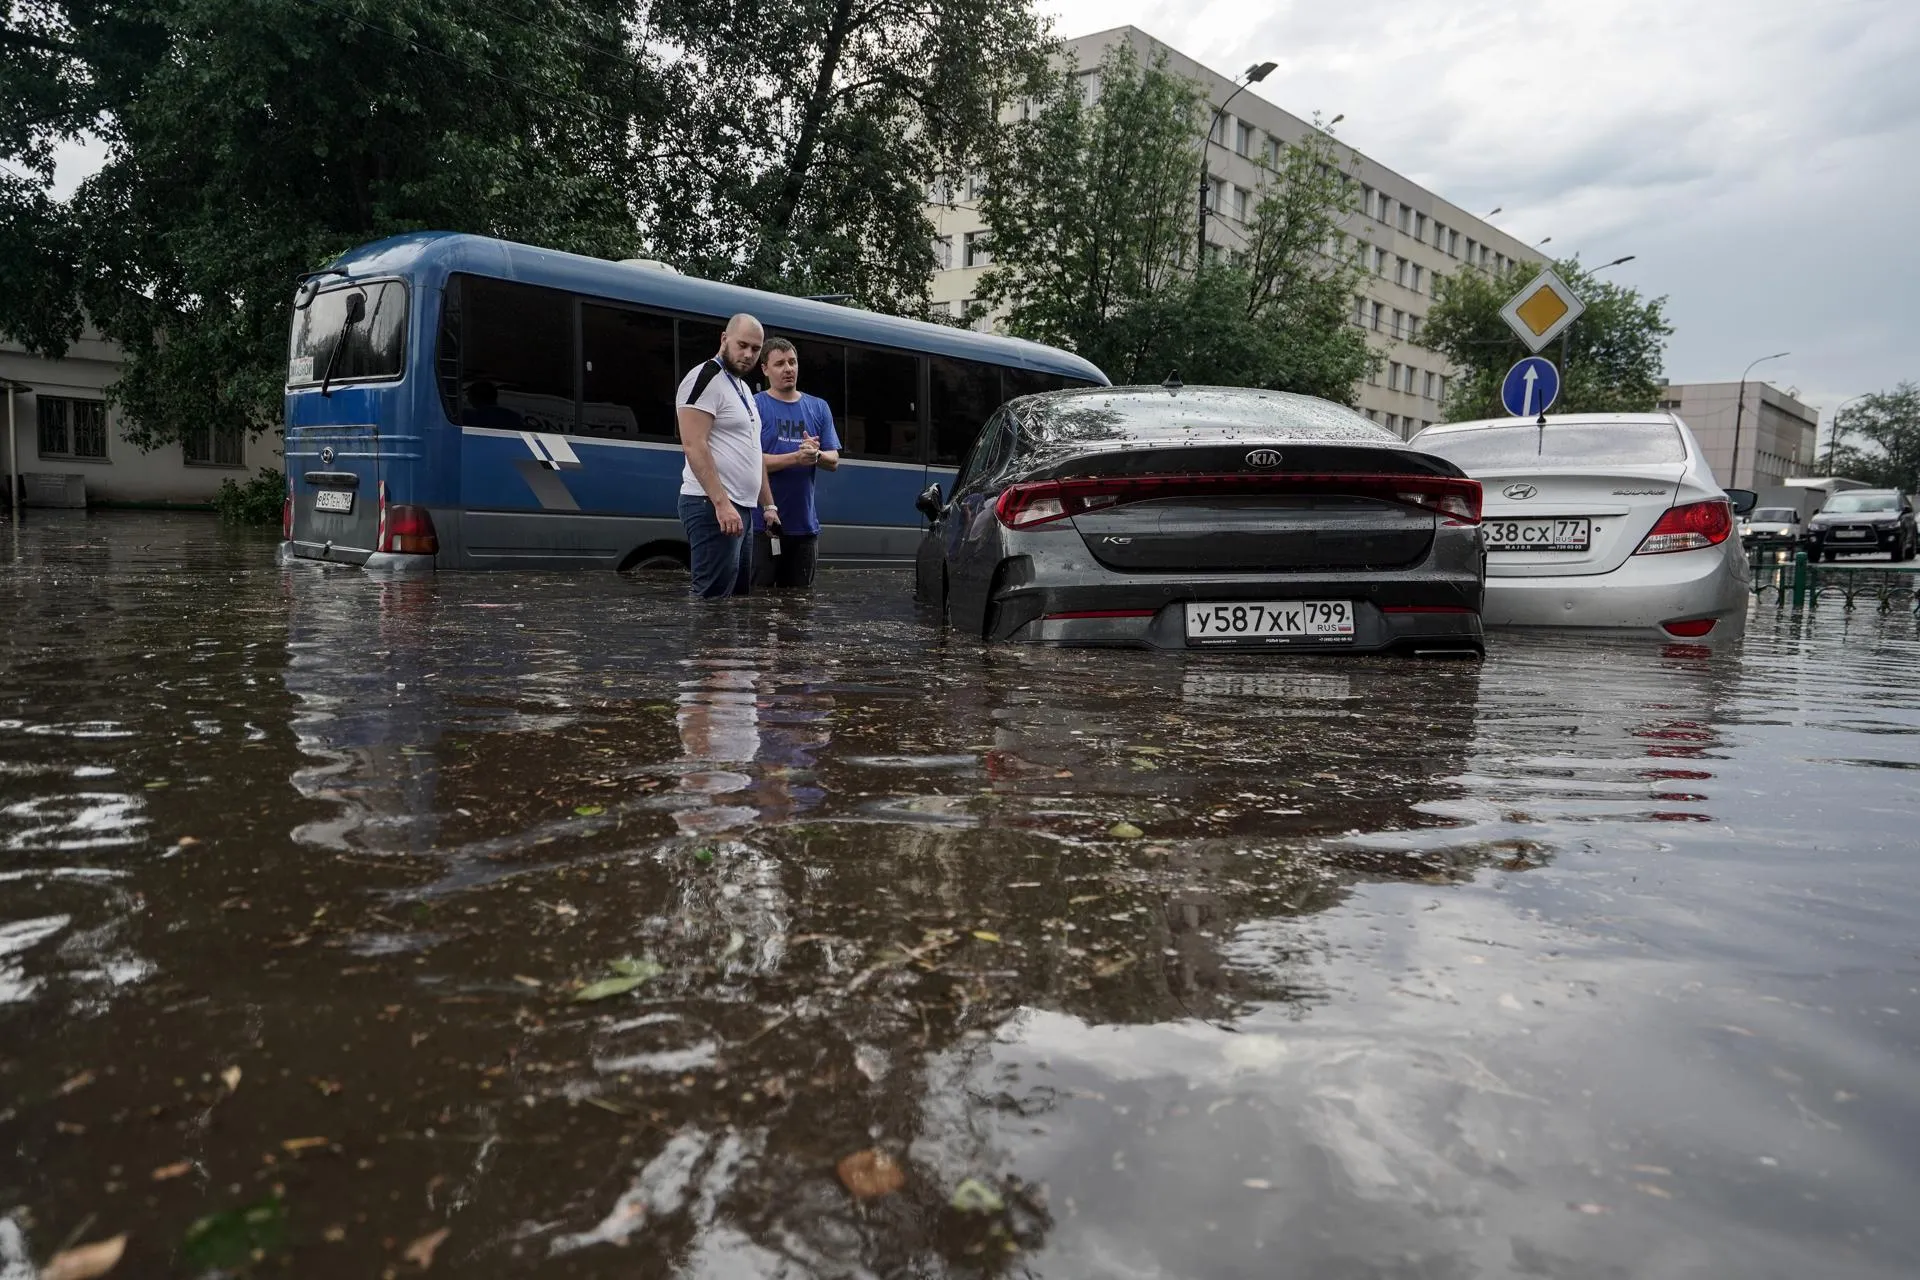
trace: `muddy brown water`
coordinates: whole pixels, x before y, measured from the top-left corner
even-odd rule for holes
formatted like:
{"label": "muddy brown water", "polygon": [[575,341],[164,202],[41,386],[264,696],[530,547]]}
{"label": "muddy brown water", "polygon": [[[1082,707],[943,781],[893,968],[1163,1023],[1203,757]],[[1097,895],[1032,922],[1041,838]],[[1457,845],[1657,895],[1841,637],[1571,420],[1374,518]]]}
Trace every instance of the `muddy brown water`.
{"label": "muddy brown water", "polygon": [[815,597],[690,608],[673,583],[594,575],[465,575],[411,583],[272,564],[272,545],[189,516],[48,517],[0,535],[0,1278],[16,1280],[65,1245],[128,1233],[120,1275],[476,1276],[1907,1277],[1920,1272],[1920,835],[1920,631],[1908,613],[1756,611],[1744,643],[1722,653],[1570,635],[1496,636],[1484,664],[992,649],[940,637],[912,610],[904,574],[825,573]]}

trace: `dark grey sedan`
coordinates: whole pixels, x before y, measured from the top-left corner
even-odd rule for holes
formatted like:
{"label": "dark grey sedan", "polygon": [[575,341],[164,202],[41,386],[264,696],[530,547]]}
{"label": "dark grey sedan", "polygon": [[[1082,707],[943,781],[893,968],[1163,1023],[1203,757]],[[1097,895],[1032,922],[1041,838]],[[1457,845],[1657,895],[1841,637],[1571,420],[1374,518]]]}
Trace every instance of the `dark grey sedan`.
{"label": "dark grey sedan", "polygon": [[1225,388],[1102,387],[1011,400],[987,422],[947,496],[932,485],[918,503],[931,522],[916,561],[916,593],[959,631],[987,639],[1146,647],[1479,653],[1483,646],[1480,612],[1484,574],[1480,484],[1445,459],[1419,451],[1346,408],[1302,395]]}

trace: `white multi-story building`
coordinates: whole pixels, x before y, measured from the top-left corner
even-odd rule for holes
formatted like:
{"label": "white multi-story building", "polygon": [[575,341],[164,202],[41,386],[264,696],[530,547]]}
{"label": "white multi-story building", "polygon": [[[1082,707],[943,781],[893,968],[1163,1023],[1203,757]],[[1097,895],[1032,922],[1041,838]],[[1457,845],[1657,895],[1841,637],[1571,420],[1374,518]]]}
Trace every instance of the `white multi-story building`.
{"label": "white multi-story building", "polygon": [[[1420,333],[1439,278],[1469,267],[1498,272],[1512,262],[1543,262],[1546,256],[1372,159],[1357,155],[1345,169],[1360,186],[1360,203],[1344,227],[1362,251],[1365,271],[1351,317],[1385,358],[1378,374],[1359,389],[1358,406],[1369,417],[1405,437],[1440,417],[1440,401],[1453,370],[1444,358],[1420,345]],[[1208,242],[1226,252],[1237,248],[1272,157],[1314,132],[1314,125],[1264,100],[1250,87],[1239,91],[1223,112],[1214,112],[1214,127],[1205,147],[1210,188]],[[936,265],[931,294],[935,313],[959,314],[972,299],[991,256],[976,179],[930,203],[936,227]],[[1170,71],[1198,83],[1211,104],[1224,104],[1240,85],[1132,27],[1122,27],[1065,41],[1064,48],[1086,75],[1094,75],[1107,49],[1125,40],[1145,65],[1164,52]],[[1195,139],[1197,213],[1200,139]]]}
{"label": "white multi-story building", "polygon": [[[1816,453],[1819,411],[1800,402],[1793,394],[1761,382],[1749,381],[1744,384],[1737,382],[1669,384],[1661,388],[1657,408],[1676,412],[1696,436],[1719,484],[1759,490],[1781,485],[1787,478],[1815,475],[1820,465]],[[1738,420],[1738,463],[1733,458]]]}

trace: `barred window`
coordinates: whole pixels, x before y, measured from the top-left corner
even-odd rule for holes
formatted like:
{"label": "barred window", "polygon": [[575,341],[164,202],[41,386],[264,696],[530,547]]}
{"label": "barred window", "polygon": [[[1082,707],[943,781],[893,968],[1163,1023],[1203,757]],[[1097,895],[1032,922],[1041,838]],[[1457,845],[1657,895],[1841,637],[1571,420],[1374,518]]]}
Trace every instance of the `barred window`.
{"label": "barred window", "polygon": [[39,454],[44,457],[65,457],[105,459],[107,455],[105,402],[99,400],[77,399],[39,395],[37,399]]}
{"label": "barred window", "polygon": [[188,429],[183,435],[182,446],[184,460],[187,464],[235,467],[244,466],[244,439],[239,429],[225,428],[216,429],[203,425]]}

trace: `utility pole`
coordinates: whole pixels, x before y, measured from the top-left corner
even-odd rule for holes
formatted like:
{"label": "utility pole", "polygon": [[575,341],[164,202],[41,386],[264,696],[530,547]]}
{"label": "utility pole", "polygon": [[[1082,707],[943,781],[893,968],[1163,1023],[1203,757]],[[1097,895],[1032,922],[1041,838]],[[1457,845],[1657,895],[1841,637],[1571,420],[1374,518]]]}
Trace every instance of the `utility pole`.
{"label": "utility pole", "polygon": [[1743,374],[1740,382],[1736,408],[1736,417],[1729,480],[1730,487],[1738,487],[1738,469],[1741,429],[1744,407],[1744,393],[1748,375],[1757,364],[1787,356],[1792,353],[1785,351],[1757,358],[1749,364]]}
{"label": "utility pole", "polygon": [[1240,92],[1253,83],[1261,81],[1278,66],[1274,61],[1266,61],[1249,66],[1234,90],[1215,108],[1202,143],[1198,199],[1197,253],[1195,267],[1196,273],[1205,264],[1207,250],[1206,227],[1209,212],[1208,199],[1211,186],[1208,173],[1208,148],[1212,143],[1214,130],[1218,128],[1227,107]]}

